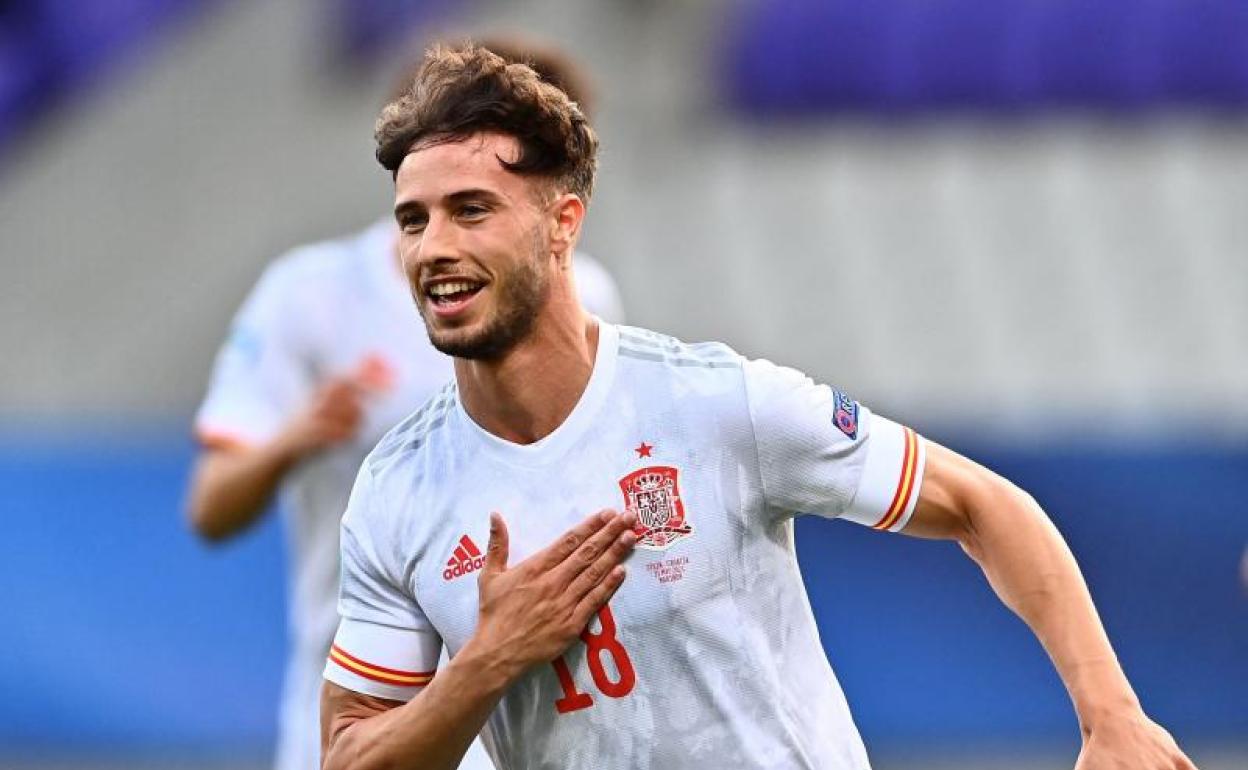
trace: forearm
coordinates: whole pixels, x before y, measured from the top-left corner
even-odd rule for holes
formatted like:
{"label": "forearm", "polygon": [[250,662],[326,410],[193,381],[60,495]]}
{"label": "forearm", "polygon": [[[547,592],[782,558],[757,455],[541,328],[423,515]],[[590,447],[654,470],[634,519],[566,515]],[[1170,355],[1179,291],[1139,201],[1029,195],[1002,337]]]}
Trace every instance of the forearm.
{"label": "forearm", "polygon": [[1048,653],[1067,688],[1085,732],[1104,714],[1139,707],[1138,701],[1119,664],[1093,604],[1085,582],[1069,548],[1037,503],[1028,495],[1000,479],[968,502],[968,531],[959,539],[965,550],[978,562],[998,596],[1029,625]]}
{"label": "forearm", "polygon": [[323,770],[376,770],[419,767],[423,770],[455,770],[505,690],[519,672],[504,670],[497,657],[479,653],[470,642],[430,683],[418,696],[402,706],[362,717],[345,712],[334,704],[333,685],[327,685],[322,702],[322,715],[341,715],[324,727]]}
{"label": "forearm", "polygon": [[188,502],[188,513],[194,529],[206,539],[221,540],[242,531],[257,519],[271,501],[281,480],[297,462],[297,455],[280,438],[256,447],[227,450],[212,450],[202,455],[196,466]]}

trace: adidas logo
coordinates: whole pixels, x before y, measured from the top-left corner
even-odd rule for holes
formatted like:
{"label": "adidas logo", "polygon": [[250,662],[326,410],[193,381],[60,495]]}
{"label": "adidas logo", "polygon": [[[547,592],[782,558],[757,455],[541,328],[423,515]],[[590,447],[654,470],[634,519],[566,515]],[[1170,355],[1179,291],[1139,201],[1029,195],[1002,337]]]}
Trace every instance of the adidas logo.
{"label": "adidas logo", "polygon": [[468,536],[464,534],[461,538],[450,559],[448,559],[446,568],[443,573],[444,580],[449,581],[483,568],[484,562],[484,555]]}

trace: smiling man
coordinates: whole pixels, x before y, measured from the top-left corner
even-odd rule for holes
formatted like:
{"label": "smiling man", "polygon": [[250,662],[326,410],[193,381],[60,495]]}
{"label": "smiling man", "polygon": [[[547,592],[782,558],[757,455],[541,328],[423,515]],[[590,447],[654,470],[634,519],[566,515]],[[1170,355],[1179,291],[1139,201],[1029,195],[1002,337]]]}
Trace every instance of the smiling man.
{"label": "smiling man", "polygon": [[[274,770],[304,770],[320,765],[319,695],[325,658],[337,627],[339,523],[361,461],[384,433],[453,377],[451,360],[434,349],[416,317],[398,255],[398,230],[391,215],[358,233],[298,248],[271,264],[239,313],[217,361],[206,399],[196,419],[196,432],[203,445],[189,489],[188,515],[196,531],[210,541],[239,537],[266,512],[268,501],[280,491],[289,544],[291,644],[283,689]],[[587,99],[586,76],[560,51],[522,39],[502,38],[490,44],[507,59],[529,62],[541,76],[577,101]],[[613,279],[602,265],[580,251],[573,256],[579,296],[587,308],[609,320],[622,320],[621,301]],[[480,746],[472,747],[460,770],[479,770],[491,765]],[[406,88],[421,59],[416,59],[401,81]]]}
{"label": "smiling man", "polygon": [[[326,768],[452,768],[479,727],[498,765],[509,768],[806,768],[864,770],[868,757],[819,640],[793,552],[793,518],[801,510],[908,535],[956,540],[981,565],[995,591],[1037,632],[1068,688],[1084,730],[1080,770],[1191,768],[1169,735],[1146,717],[1120,669],[1068,548],[1033,500],[1007,481],[790,369],[743,358],[719,343],[689,345],[660,334],[606,323],[585,314],[575,296],[570,260],[593,188],[597,138],[576,105],[525,68],[470,46],[431,50],[411,92],[386,108],[378,125],[379,160],[394,173],[402,262],[434,346],[454,356],[456,381],[382,440],[362,466],[342,526],[341,622],[325,673],[322,720]],[[443,645],[453,653],[448,667],[433,670]]]}

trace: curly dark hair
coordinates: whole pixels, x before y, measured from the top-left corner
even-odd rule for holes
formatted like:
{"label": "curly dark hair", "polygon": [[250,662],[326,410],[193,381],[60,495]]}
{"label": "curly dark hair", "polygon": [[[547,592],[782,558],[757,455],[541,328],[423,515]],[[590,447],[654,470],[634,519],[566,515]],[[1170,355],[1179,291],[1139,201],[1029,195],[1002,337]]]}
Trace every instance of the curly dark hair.
{"label": "curly dark hair", "polygon": [[436,45],[429,49],[407,92],[384,108],[376,124],[377,157],[382,166],[395,175],[405,156],[417,147],[460,140],[479,132],[493,131],[514,137],[521,146],[520,157],[514,161],[498,160],[509,172],[549,179],[559,191],[575,193],[587,204],[591,196],[597,165],[598,138],[578,105],[557,87],[545,81],[530,66],[510,62],[476,43],[465,43],[452,46]]}
{"label": "curly dark hair", "polygon": [[[549,42],[515,33],[499,33],[476,39],[476,43],[501,57],[509,63],[521,63],[530,67],[545,81],[565,92],[587,117],[594,118],[596,91],[590,73],[565,51]],[[401,69],[388,91],[383,104],[398,100],[407,94],[422,65],[430,42],[423,42],[413,49],[412,61]],[[458,39],[443,39],[444,44]]]}

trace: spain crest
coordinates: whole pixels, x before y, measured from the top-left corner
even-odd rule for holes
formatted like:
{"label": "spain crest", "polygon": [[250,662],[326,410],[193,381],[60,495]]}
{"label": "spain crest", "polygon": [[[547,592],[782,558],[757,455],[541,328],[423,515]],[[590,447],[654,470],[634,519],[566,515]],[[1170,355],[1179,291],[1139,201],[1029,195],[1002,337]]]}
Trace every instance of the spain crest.
{"label": "spain crest", "polygon": [[619,484],[624,495],[626,510],[636,516],[635,532],[637,536],[636,547],[654,550],[664,550],[683,537],[692,535],[693,529],[686,520],[686,514],[679,488],[678,469],[671,466],[649,466],[637,470],[620,479]]}

